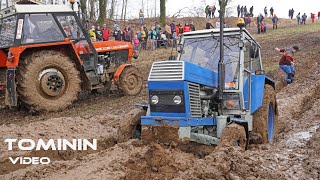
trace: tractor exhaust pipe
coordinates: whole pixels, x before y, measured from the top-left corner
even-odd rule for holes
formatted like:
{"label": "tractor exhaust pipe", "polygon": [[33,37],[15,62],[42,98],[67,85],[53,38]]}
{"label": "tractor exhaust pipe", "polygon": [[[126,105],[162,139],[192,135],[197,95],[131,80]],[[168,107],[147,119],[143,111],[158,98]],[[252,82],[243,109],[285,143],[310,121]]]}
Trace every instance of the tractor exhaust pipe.
{"label": "tractor exhaust pipe", "polygon": [[224,18],[225,6],[225,2],[226,1],[223,0],[219,1],[220,5],[220,12],[219,10],[220,18],[219,16],[220,20],[220,59],[218,65],[218,77],[219,75],[218,82],[218,91],[219,109],[219,115],[223,114],[222,113],[222,108],[223,93],[225,81],[225,73],[224,54],[224,30],[223,32],[224,26]]}

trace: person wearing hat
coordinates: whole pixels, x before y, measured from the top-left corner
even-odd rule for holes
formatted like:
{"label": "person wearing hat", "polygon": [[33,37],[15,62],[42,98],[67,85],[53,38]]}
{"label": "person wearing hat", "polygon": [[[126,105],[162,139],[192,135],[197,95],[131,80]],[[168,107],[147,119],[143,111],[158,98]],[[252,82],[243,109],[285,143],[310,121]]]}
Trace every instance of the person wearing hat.
{"label": "person wearing hat", "polygon": [[286,80],[287,84],[291,84],[293,82],[294,74],[295,74],[294,61],[293,63],[294,59],[293,56],[295,52],[299,51],[299,47],[298,46],[294,46],[291,48],[286,48],[278,49],[280,48],[275,48],[276,51],[282,53],[282,55],[279,62],[279,66],[286,74]]}

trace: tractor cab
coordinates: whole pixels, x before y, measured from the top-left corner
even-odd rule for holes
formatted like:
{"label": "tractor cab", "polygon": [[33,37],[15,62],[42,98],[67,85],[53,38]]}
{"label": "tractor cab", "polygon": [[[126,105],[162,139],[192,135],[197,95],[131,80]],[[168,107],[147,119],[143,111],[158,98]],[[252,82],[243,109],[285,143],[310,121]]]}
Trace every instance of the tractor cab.
{"label": "tractor cab", "polygon": [[[223,140],[223,132],[235,126],[244,130],[248,141],[250,134],[260,133],[264,142],[272,142],[275,132],[275,121],[276,105],[274,91],[274,81],[265,74],[262,68],[260,50],[260,46],[254,39],[247,30],[236,28],[225,28],[223,38],[223,57],[224,61],[221,68],[219,68],[221,47],[220,49],[220,31],[217,29],[203,30],[184,33],[178,46],[178,55],[177,60],[169,61],[155,62],[152,66],[148,80],[149,98],[149,107],[146,116],[141,117],[142,134],[151,134],[164,124],[178,128],[178,136],[180,140],[188,140],[206,144],[217,144]],[[270,112],[269,115],[260,115],[266,112]],[[269,130],[267,136],[264,132]],[[220,89],[222,94],[218,94]]]}

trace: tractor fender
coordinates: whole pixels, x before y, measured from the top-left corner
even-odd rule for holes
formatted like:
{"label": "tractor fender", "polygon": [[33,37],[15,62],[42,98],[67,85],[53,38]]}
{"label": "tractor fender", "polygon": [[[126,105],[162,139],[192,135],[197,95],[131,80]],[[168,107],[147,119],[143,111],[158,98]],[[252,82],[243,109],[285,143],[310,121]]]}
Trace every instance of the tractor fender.
{"label": "tractor fender", "polygon": [[66,50],[67,53],[69,51],[66,49],[72,49],[73,51],[71,52],[73,57],[74,58],[76,63],[82,65],[83,63],[78,54],[75,45],[70,41],[63,41],[65,42],[60,42],[41,44],[27,45],[23,46],[13,47],[9,48],[9,52],[11,52],[13,56],[13,61],[9,61],[9,59],[6,63],[6,67],[9,68],[16,68],[19,64],[20,59],[21,55],[25,53],[26,51],[31,50],[51,49],[62,49]]}
{"label": "tractor fender", "polygon": [[119,81],[120,76],[123,71],[126,67],[133,66],[130,64],[123,64],[119,66],[114,75],[113,81],[115,82],[113,83],[117,85]]}

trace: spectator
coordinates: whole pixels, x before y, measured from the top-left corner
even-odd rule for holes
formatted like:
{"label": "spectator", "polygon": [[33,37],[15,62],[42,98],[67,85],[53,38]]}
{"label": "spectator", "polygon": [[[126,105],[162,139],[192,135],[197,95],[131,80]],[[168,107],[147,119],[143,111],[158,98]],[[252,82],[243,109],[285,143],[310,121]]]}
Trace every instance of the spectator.
{"label": "spectator", "polygon": [[239,18],[240,16],[240,5],[238,5],[237,8],[237,14]]}
{"label": "spectator", "polygon": [[175,31],[175,21],[174,21],[170,24],[171,31],[172,35]]}
{"label": "spectator", "polygon": [[250,9],[250,16],[253,17],[253,5]]}
{"label": "spectator", "polygon": [[216,22],[216,28],[219,29],[220,29],[220,20],[219,18]]}
{"label": "spectator", "polygon": [[300,17],[301,19],[300,15],[300,11],[297,16],[296,16],[298,24],[299,26],[300,22]]}
{"label": "spectator", "polygon": [[213,5],[211,13],[211,17],[215,18],[215,13],[216,9],[215,5]]}
{"label": "spectator", "polygon": [[143,24],[144,22],[144,14],[142,9],[140,9],[139,14],[140,24]]}
{"label": "spectator", "polygon": [[291,19],[293,19],[294,13],[294,9],[292,7],[291,12]]}
{"label": "spectator", "polygon": [[195,27],[193,22],[191,22],[190,25],[191,31],[195,31]]}
{"label": "spectator", "polygon": [[131,42],[132,40],[132,33],[127,26],[123,31],[122,34],[122,40],[127,42]]}
{"label": "spectator", "polygon": [[205,9],[206,18],[210,17],[209,16],[209,5],[207,5]]}
{"label": "spectator", "polygon": [[302,23],[305,24],[307,17],[306,13],[305,12],[302,16]]}
{"label": "spectator", "polygon": [[165,27],[165,29],[168,39],[171,39],[172,37],[171,27],[170,27],[168,23],[167,23]]}
{"label": "spectator", "polygon": [[178,37],[180,35],[179,30],[179,24],[175,26],[175,35]]}
{"label": "spectator", "polygon": [[264,33],[265,32],[265,28],[263,20],[262,22],[260,22],[261,33]]}
{"label": "spectator", "polygon": [[[207,22],[206,25],[206,29],[210,29],[215,27],[209,22]],[[219,19],[218,18],[218,20],[219,20]]]}
{"label": "spectator", "polygon": [[181,34],[185,31],[182,30],[184,30],[183,26],[179,23],[179,27],[178,25],[179,30],[179,34]]}
{"label": "spectator", "polygon": [[266,17],[268,16],[267,9],[267,5],[264,9],[265,18]]}
{"label": "spectator", "polygon": [[159,34],[161,30],[160,24],[157,22],[156,23],[155,29],[157,34]]}
{"label": "spectator", "polygon": [[138,35],[135,35],[133,41],[135,53],[137,53],[139,50],[139,42]]}
{"label": "spectator", "polygon": [[183,29],[183,32],[190,32],[191,30],[191,28],[189,24],[187,23],[185,23],[185,25]]}
{"label": "spectator", "polygon": [[274,10],[272,6],[270,9],[270,16],[273,17]]}
{"label": "spectator", "polygon": [[276,51],[282,53],[282,55],[279,62],[279,66],[286,74],[286,80],[287,84],[289,84],[293,82],[295,73],[294,61],[293,54],[300,50],[298,46],[294,46],[291,48],[282,48],[284,49],[275,48]]}
{"label": "spectator", "polygon": [[106,24],[103,25],[102,33],[103,41],[108,41],[109,39],[110,33],[109,29],[108,29]]}
{"label": "spectator", "polygon": [[102,41],[102,32],[100,28],[100,26],[97,26],[95,30],[96,38],[97,41]]}
{"label": "spectator", "polygon": [[92,42],[96,41],[95,27],[96,26],[92,26],[92,27],[89,31],[89,33],[91,41],[94,41]]}
{"label": "spectator", "polygon": [[143,28],[144,33],[142,39],[143,37],[142,43],[141,43],[143,48],[146,50],[146,45],[148,41],[148,30],[145,24],[144,23]]}
{"label": "spectator", "polygon": [[265,34],[267,32],[267,28],[268,28],[267,24],[264,20],[263,25],[264,28],[263,31]]}
{"label": "spectator", "polygon": [[315,14],[313,13],[311,13],[312,24],[313,23],[314,23],[315,18]]}
{"label": "spectator", "polygon": [[247,28],[248,24],[250,28],[251,20],[250,14],[247,14],[247,17],[246,15],[244,19],[245,23],[245,27]]}
{"label": "spectator", "polygon": [[273,29],[277,29],[278,17],[276,15],[275,13],[272,19],[273,25]]}
{"label": "spectator", "polygon": [[113,27],[114,29],[114,32],[119,26],[117,22],[118,21],[114,21],[115,23]]}
{"label": "spectator", "polygon": [[241,6],[240,11],[241,17],[243,17],[244,13],[244,8],[245,7]]}
{"label": "spectator", "polygon": [[318,13],[318,19],[320,19],[320,10]]}
{"label": "spectator", "polygon": [[157,41],[157,32],[155,26],[151,27],[153,28],[148,32],[148,37],[150,41],[150,49],[153,50],[156,48],[157,44],[156,39]]}
{"label": "spectator", "polygon": [[247,8],[248,7],[244,6],[244,15],[247,14]]}
{"label": "spectator", "polygon": [[122,33],[119,27],[118,26],[114,32],[114,34],[115,40],[120,41],[122,40],[121,35],[122,37]]}
{"label": "spectator", "polygon": [[262,33],[261,32],[261,22],[262,22],[264,18],[261,13],[260,13],[258,17],[257,18],[257,22],[258,34]]}
{"label": "spectator", "polygon": [[213,12],[212,6],[209,6],[208,13],[209,13],[209,17],[211,20],[212,16],[212,10]]}

